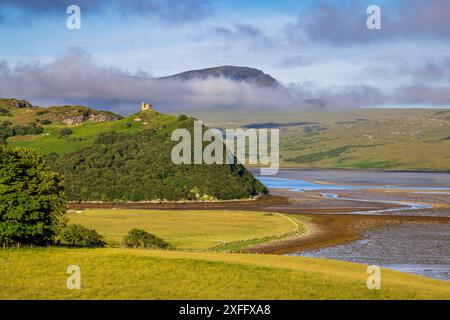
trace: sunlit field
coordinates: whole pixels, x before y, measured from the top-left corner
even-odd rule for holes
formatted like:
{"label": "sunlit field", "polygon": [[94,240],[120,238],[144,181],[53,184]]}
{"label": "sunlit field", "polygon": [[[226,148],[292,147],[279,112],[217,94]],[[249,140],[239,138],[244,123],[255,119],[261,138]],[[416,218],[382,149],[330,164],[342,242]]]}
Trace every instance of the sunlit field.
{"label": "sunlit field", "polygon": [[[0,274],[0,299],[232,299],[415,299],[447,299],[450,294],[450,283],[382,269],[382,290],[369,290],[366,285],[367,275],[365,266],[357,264],[327,260],[282,256],[212,253],[197,253],[127,249],[47,249],[21,250],[0,250],[0,264],[5,267]],[[67,275],[66,270],[69,265],[78,265],[81,270],[81,290],[69,290],[66,286]]]}
{"label": "sunlit field", "polygon": [[174,211],[107,209],[84,210],[79,214],[73,212],[69,213],[70,222],[78,224],[96,230],[105,237],[106,242],[110,245],[118,246],[125,235],[133,228],[142,229],[156,235],[168,242],[177,249],[190,249],[200,250],[209,249],[236,241],[241,241],[286,235],[297,231],[299,225],[293,219],[280,214],[272,213],[236,211],[223,210],[219,211],[196,211],[182,210]]}

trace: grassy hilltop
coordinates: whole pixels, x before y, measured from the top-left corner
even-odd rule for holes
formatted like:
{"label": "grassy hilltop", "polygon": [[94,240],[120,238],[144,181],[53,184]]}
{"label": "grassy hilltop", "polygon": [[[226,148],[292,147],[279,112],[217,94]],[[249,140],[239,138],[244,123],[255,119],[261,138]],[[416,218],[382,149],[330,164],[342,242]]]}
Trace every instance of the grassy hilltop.
{"label": "grassy hilltop", "polygon": [[47,156],[48,161],[55,170],[64,174],[68,199],[72,201],[140,201],[213,200],[249,198],[267,192],[266,188],[258,181],[241,165],[175,165],[171,160],[171,150],[176,143],[170,141],[172,130],[179,128],[184,128],[192,131],[194,119],[183,116],[166,115],[152,110],[140,112],[124,118],[111,112],[99,111],[85,107],[69,106],[44,108],[34,107],[27,102],[14,99],[0,99],[0,141],[8,145],[32,148]]}

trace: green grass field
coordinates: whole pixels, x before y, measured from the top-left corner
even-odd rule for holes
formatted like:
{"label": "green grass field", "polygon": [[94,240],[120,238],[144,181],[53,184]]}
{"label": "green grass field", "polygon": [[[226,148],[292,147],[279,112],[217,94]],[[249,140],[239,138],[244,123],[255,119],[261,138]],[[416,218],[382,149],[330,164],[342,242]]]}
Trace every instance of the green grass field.
{"label": "green grass field", "polygon": [[[0,299],[230,299],[408,299],[448,299],[450,295],[450,283],[382,269],[381,277],[381,290],[368,290],[366,284],[367,277],[366,266],[329,260],[282,256],[212,253],[195,253],[171,251],[136,250],[128,249],[49,249],[0,250],[0,264],[2,268],[0,275]],[[69,265],[78,265],[81,270],[81,290],[69,290],[66,286],[67,275],[66,270]]]}
{"label": "green grass field", "polygon": [[106,209],[90,209],[80,214],[69,213],[70,222],[82,225],[96,230],[105,237],[106,242],[110,245],[119,245],[124,235],[134,228],[143,229],[162,238],[178,249],[201,250],[209,249],[226,244],[249,240],[283,236],[297,231],[298,227],[294,220],[283,215],[259,212],[230,211],[226,210],[218,211],[199,211],[181,210],[173,211]]}

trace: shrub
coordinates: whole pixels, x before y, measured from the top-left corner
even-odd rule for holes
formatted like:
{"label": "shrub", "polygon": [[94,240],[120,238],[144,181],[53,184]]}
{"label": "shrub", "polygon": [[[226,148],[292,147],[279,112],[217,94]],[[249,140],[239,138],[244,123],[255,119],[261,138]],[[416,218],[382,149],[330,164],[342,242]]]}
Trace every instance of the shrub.
{"label": "shrub", "polygon": [[11,126],[12,124],[9,122],[5,121],[1,123],[0,124],[0,138],[3,140],[5,140],[10,137],[15,135],[15,132]]}
{"label": "shrub", "polygon": [[169,244],[163,240],[149,233],[144,230],[136,229],[132,229],[127,236],[123,238],[124,245],[129,248],[129,247],[136,248],[169,248]]}
{"label": "shrub", "polygon": [[57,237],[57,241],[71,246],[97,247],[104,247],[106,243],[104,241],[102,236],[98,234],[95,230],[84,227],[80,225],[74,224],[67,224],[62,226],[58,232]]}
{"label": "shrub", "polygon": [[49,112],[46,110],[41,110],[36,113],[37,116],[41,116],[46,114]]}
{"label": "shrub", "polygon": [[36,123],[32,123],[25,126],[22,126],[16,125],[11,128],[15,131],[15,135],[35,135],[40,134],[43,132],[43,128],[37,124]]}
{"label": "shrub", "polygon": [[67,136],[72,134],[74,132],[70,129],[68,128],[64,128],[60,130],[59,131],[60,138],[61,137]]}
{"label": "shrub", "polygon": [[178,120],[181,121],[187,120],[189,118],[185,115],[179,115]]}
{"label": "shrub", "polygon": [[9,116],[7,117],[12,116],[10,112],[9,111],[9,110],[1,108],[0,109],[0,116],[6,116],[4,117]]}
{"label": "shrub", "polygon": [[45,120],[41,120],[40,123],[43,125],[48,125],[52,123],[52,121],[47,119],[43,119]]}

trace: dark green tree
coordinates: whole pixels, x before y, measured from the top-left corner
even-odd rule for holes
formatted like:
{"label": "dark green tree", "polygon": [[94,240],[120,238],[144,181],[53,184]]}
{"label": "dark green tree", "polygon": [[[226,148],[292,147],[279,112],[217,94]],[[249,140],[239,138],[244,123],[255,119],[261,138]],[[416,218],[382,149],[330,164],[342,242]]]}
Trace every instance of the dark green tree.
{"label": "dark green tree", "polygon": [[66,199],[61,175],[49,169],[42,157],[33,150],[21,148],[11,148],[0,146],[0,243],[8,243],[43,244],[51,242],[60,218],[66,210]]}

